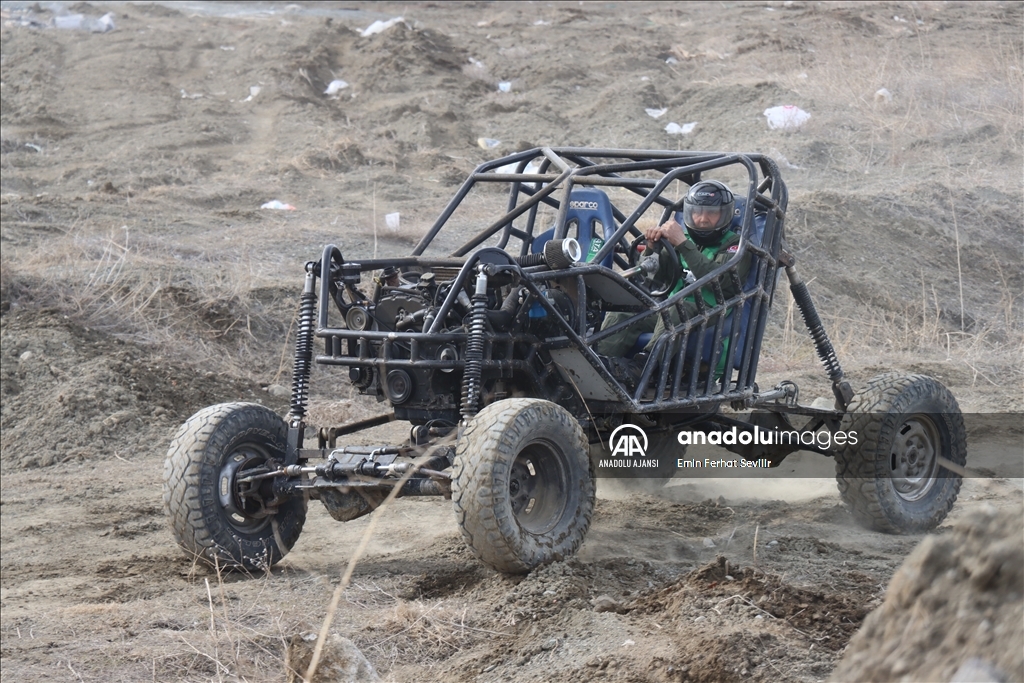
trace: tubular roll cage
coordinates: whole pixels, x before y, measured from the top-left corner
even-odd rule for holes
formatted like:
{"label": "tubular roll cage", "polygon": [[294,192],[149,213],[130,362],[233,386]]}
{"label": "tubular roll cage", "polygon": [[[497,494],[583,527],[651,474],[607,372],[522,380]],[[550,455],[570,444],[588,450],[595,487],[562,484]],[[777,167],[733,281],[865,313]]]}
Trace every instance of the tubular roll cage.
{"label": "tubular roll cage", "polygon": [[[315,336],[324,340],[325,353],[315,357],[318,364],[385,369],[408,367],[451,369],[464,367],[466,360],[441,360],[420,355],[421,344],[466,341],[467,332],[441,332],[445,318],[471,276],[497,272],[495,262],[505,261],[531,295],[560,326],[565,336],[543,339],[526,332],[489,332],[482,371],[521,371],[539,386],[557,369],[544,359],[543,349],[577,348],[598,376],[603,378],[616,399],[584,400],[590,411],[644,413],[684,410],[729,401],[752,405],[774,397],[755,395],[755,379],[761,342],[777,279],[788,193],[775,162],[766,155],[579,148],[540,147],[483,163],[471,174],[409,256],[345,262],[337,246],[327,245],[319,263],[307,266],[307,293],[316,296],[315,279],[320,278]],[[663,301],[655,301],[646,292],[600,262],[610,254],[621,268],[629,266],[621,254],[613,251],[628,236],[641,236],[634,223],[655,203],[664,207],[660,223],[670,217],[676,203],[661,195],[676,179],[692,185],[701,173],[738,164],[747,171],[748,180],[739,247],[728,261]],[[422,332],[355,330],[328,325],[329,303],[341,289],[358,281],[358,273],[388,268],[460,268],[430,327]],[[576,186],[624,188],[642,199],[628,216],[612,203],[612,212],[619,226],[591,260],[554,271],[545,266],[519,266],[516,257],[504,251],[511,237],[521,239],[520,258],[528,255],[537,236],[537,214],[541,203],[557,210],[554,239],[566,238],[569,227],[565,219],[571,193]],[[422,255],[477,183],[510,183],[507,212],[445,258]],[[658,340],[633,394],[615,380],[592,348],[595,343],[646,318],[660,314],[668,330]],[[587,277],[596,273],[610,279],[642,304],[636,315],[605,330],[587,330]],[[576,294],[576,325],[571,325],[542,294],[542,284],[555,280]],[[750,254],[754,286],[741,284],[737,269],[746,254]],[[699,376],[707,330],[713,329],[710,361]],[[726,300],[721,287],[722,278],[730,278],[738,293]],[[722,375],[715,373],[726,337],[729,357]],[[754,212],[765,215],[763,234],[755,240]],[[681,305],[687,298],[697,306],[697,314],[686,319]],[[530,347],[525,357],[514,359],[511,352],[517,342]],[[682,323],[673,327],[667,313],[677,305]],[[717,304],[707,305],[699,290],[709,287]],[[750,307],[746,332],[740,340],[745,305]],[[409,358],[395,358],[394,346],[408,350]],[[507,349],[502,358],[493,359],[493,349]],[[515,164],[514,173],[496,172],[500,168]],[[497,235],[497,244],[476,249]],[[687,344],[696,344],[696,353],[689,358]],[[380,354],[370,348],[373,342],[383,344]],[[517,228],[514,222],[525,215],[525,225]],[[642,171],[655,177],[628,177]],[[334,301],[344,315],[343,303]],[[537,171],[528,172],[532,161]]]}

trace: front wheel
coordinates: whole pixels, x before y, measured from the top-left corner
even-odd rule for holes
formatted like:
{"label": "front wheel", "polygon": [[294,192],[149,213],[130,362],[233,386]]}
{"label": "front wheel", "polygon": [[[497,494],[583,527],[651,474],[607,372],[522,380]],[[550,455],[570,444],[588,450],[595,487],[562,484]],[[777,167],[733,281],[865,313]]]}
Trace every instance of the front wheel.
{"label": "front wheel", "polygon": [[873,378],[864,389],[855,395],[843,420],[843,430],[849,435],[854,433],[857,443],[849,443],[836,454],[837,481],[842,498],[858,522],[871,529],[894,533],[920,533],[933,529],[944,519],[957,498],[962,481],[961,476],[941,466],[942,458],[962,467],[966,461],[966,439],[963,418],[955,399],[941,383],[927,376],[887,374]]}
{"label": "front wheel", "polygon": [[577,551],[588,530],[594,507],[595,491],[588,453],[588,443],[585,433],[572,415],[556,404],[538,399],[508,399],[490,405],[478,413],[467,427],[457,447],[453,483],[453,501],[460,529],[467,543],[480,560],[496,570],[508,573],[525,573],[542,564],[565,559]]}
{"label": "front wheel", "polygon": [[190,554],[212,565],[249,570],[264,570],[279,562],[297,541],[306,517],[307,503],[303,496],[276,500],[272,487],[273,478],[247,481],[248,476],[273,469],[284,462],[287,428],[283,419],[261,404],[229,403],[208,407],[198,412],[182,425],[172,442],[165,462],[163,500],[176,541]]}

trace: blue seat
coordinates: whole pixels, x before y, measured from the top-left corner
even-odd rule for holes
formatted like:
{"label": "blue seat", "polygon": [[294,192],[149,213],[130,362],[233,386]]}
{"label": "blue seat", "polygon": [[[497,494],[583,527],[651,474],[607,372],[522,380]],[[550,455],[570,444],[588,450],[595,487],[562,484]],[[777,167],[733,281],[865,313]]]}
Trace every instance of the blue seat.
{"label": "blue seat", "polygon": [[[740,329],[736,347],[733,351],[733,368],[739,369],[742,362],[742,352],[749,322],[752,300],[748,300],[744,305],[740,323]],[[764,214],[755,214],[751,239],[751,243],[761,247],[766,219]],[[713,350],[712,345],[716,327],[712,324],[705,333],[701,362],[710,363]],[[738,233],[742,228],[742,220],[746,199],[737,196],[731,229]],[[653,333],[642,333],[628,355],[632,356],[640,351],[651,341]],[[746,280],[743,284],[743,292],[749,292],[756,286],[757,268],[752,266]],[[731,334],[735,311],[731,311],[726,317],[723,329],[723,339],[727,339]],[[686,354],[686,364],[692,363],[696,350],[696,344],[690,339]],[[681,223],[682,216],[680,211],[676,216],[676,220]]]}
{"label": "blue seat", "polygon": [[[616,228],[611,202],[605,192],[595,188],[577,188],[570,193],[569,204],[566,215],[566,223],[571,228],[565,233],[569,237],[575,237],[579,243],[586,262],[590,262],[607,240],[614,235]],[[531,253],[542,253],[544,244],[554,236],[554,227],[535,237],[531,245]],[[613,251],[609,253],[600,263],[605,266],[611,268],[613,263]],[[572,234],[571,226],[576,225],[576,235]]]}

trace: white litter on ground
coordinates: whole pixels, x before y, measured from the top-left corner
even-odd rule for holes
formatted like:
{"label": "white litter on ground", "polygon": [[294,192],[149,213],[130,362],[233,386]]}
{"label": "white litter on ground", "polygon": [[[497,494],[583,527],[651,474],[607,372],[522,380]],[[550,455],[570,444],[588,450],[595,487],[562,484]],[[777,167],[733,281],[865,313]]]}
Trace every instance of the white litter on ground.
{"label": "white litter on ground", "polygon": [[385,21],[377,20],[365,29],[361,31],[360,36],[363,37],[368,37],[385,31],[400,22],[404,22],[404,17],[396,17]]}
{"label": "white litter on ground", "polygon": [[763,114],[767,119],[769,128],[773,130],[796,130],[802,126],[811,118],[811,114],[794,105],[784,105],[766,109]]}
{"label": "white litter on ground", "polygon": [[324,92],[325,95],[333,96],[343,89],[349,87],[349,83],[340,79],[335,79],[330,82],[327,88]]}
{"label": "white litter on ground", "polygon": [[[495,173],[508,174],[515,173],[517,172],[518,162],[502,166],[494,170]],[[535,174],[539,172],[540,168],[539,164],[532,160],[523,170],[523,174]]]}
{"label": "white litter on ground", "polygon": [[291,211],[296,210],[296,207],[282,202],[278,200],[272,200],[261,205],[260,209],[275,210],[284,210]]}
{"label": "white litter on ground", "polygon": [[670,122],[665,127],[665,132],[671,135],[686,135],[690,133],[695,129],[697,122],[691,122],[680,125],[674,122]]}

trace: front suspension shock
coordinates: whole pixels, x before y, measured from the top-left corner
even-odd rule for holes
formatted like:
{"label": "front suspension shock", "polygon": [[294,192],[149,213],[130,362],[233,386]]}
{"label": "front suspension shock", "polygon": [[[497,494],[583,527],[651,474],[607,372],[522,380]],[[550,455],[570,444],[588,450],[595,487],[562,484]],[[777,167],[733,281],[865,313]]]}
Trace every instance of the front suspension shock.
{"label": "front suspension shock", "polygon": [[786,268],[787,277],[790,281],[790,289],[815,346],[818,355],[826,370],[831,381],[838,408],[844,410],[854,396],[851,385],[846,381],[836,353],[812,302],[808,289],[793,266],[789,264]]}
{"label": "front suspension shock", "polygon": [[487,289],[487,277],[481,266],[478,271],[475,293],[472,298],[472,306],[470,326],[466,345],[461,407],[461,413],[464,420],[468,421],[477,413],[482,386],[482,363],[485,349]]}
{"label": "front suspension shock", "polygon": [[292,391],[288,422],[302,421],[305,417],[309,396],[309,384],[312,361],[316,319],[317,297],[314,291],[316,275],[312,267],[307,270],[299,311],[293,372]]}

